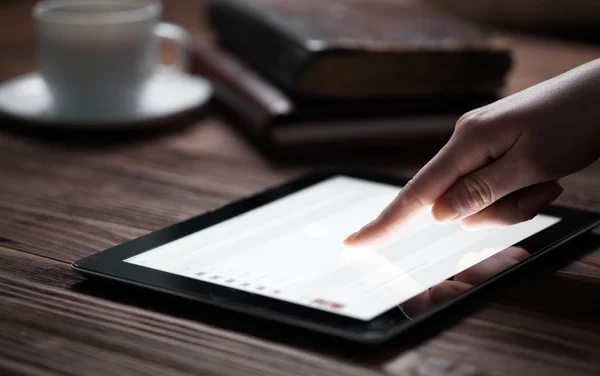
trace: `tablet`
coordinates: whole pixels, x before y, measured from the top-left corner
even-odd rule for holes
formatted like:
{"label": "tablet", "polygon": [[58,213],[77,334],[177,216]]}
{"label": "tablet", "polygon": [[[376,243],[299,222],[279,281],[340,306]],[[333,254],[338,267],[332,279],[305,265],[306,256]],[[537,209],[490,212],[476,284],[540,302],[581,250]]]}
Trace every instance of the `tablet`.
{"label": "tablet", "polygon": [[459,224],[436,224],[428,211],[424,211],[386,243],[376,248],[344,248],[342,242],[345,237],[375,217],[396,195],[406,180],[371,172],[330,171],[314,173],[291,182],[77,261],[71,266],[78,272],[120,281],[236,311],[364,343],[380,343],[454,304],[580,234],[600,224],[600,214],[559,207],[549,207],[530,221],[503,228],[469,231],[462,229]]}

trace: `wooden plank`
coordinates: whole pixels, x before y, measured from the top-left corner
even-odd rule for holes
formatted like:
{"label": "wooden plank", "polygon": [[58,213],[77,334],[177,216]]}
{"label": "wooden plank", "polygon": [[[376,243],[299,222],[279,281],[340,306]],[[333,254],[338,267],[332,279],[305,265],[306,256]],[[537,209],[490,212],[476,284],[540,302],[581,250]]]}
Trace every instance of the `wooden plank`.
{"label": "wooden plank", "polygon": [[162,147],[167,141],[151,141],[132,150],[109,150],[61,148],[21,140],[3,134],[0,138],[0,146],[3,156],[0,160],[0,211],[0,242],[22,250],[69,262],[159,228],[175,223],[236,199],[256,192],[296,174],[293,170],[249,168],[247,162],[238,163],[217,157],[193,155]]}
{"label": "wooden plank", "polygon": [[71,289],[78,284],[84,282],[85,278],[74,272],[70,268],[69,264],[64,262],[50,259],[0,246],[0,276],[7,276],[21,280],[51,286],[56,288]]}
{"label": "wooden plank", "polygon": [[[0,359],[7,358],[51,370],[61,374],[79,374],[82,369],[90,373],[117,374],[182,374],[188,373],[246,375],[303,375],[307,374],[332,375],[360,375],[377,374],[374,370],[330,358],[325,358],[277,344],[271,344],[248,337],[215,329],[205,325],[112,303],[51,287],[0,276],[0,298],[3,303],[0,309]],[[0,360],[0,370],[4,366]]]}
{"label": "wooden plank", "polygon": [[[9,347],[0,339],[0,369],[6,366],[3,359],[11,359],[70,374],[59,365],[74,362],[93,374],[101,360],[113,364],[112,372],[170,372],[174,369],[206,373],[237,374],[237,367],[253,374],[252,367],[259,367],[264,374],[301,374],[328,375],[335,368],[340,376],[364,373],[413,374],[515,374],[527,370],[536,374],[560,374],[568,370],[572,374],[596,374],[600,369],[600,339],[596,334],[600,329],[597,319],[600,308],[589,295],[598,289],[599,281],[575,280],[538,272],[516,279],[498,289],[491,290],[487,296],[467,304],[452,317],[443,317],[422,327],[415,333],[403,336],[386,345],[372,348],[357,348],[299,331],[227,313],[182,300],[119,285],[85,282],[63,263],[0,248],[0,299],[6,306],[0,320],[6,324],[0,331],[12,337],[16,330],[31,336]],[[215,358],[214,351],[230,351],[231,368],[222,368],[223,353]],[[177,356],[164,355],[173,353],[194,359],[203,359],[202,366]],[[285,358],[285,365],[271,358]],[[74,335],[66,328],[78,328]],[[246,370],[246,362],[253,364]],[[33,363],[27,357],[36,357]]]}

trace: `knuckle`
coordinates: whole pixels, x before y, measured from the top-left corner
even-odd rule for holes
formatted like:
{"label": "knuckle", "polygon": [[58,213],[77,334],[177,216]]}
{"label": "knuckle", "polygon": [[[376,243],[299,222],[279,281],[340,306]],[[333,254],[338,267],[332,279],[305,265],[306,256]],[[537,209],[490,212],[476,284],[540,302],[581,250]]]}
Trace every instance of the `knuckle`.
{"label": "knuckle", "polygon": [[464,211],[473,211],[488,206],[493,200],[492,190],[489,184],[482,180],[472,177],[466,176],[468,177],[463,178],[463,193],[462,197],[459,201]]}
{"label": "knuckle", "polygon": [[415,177],[413,177],[404,185],[403,190],[404,191],[411,191],[413,188],[415,180]]}
{"label": "knuckle", "polygon": [[494,132],[490,132],[490,121],[486,113],[480,110],[474,110],[462,116],[455,125],[455,129],[453,135],[454,142],[459,142],[465,144],[479,145],[488,143],[493,137]]}
{"label": "knuckle", "polygon": [[477,129],[482,125],[485,124],[484,116],[480,110],[474,110],[467,113],[460,117],[456,123],[455,128],[455,132],[459,132],[470,131]]}
{"label": "knuckle", "polygon": [[400,194],[398,195],[399,203],[402,207],[412,208],[414,205],[419,206],[425,206],[430,203],[422,199],[416,192],[419,191],[415,187],[416,175],[406,183],[403,188]]}
{"label": "knuckle", "polygon": [[407,190],[403,198],[408,207],[410,204],[410,206],[415,205],[419,207],[423,207],[428,206],[426,205],[430,203],[424,201],[421,197],[416,194],[411,190]]}

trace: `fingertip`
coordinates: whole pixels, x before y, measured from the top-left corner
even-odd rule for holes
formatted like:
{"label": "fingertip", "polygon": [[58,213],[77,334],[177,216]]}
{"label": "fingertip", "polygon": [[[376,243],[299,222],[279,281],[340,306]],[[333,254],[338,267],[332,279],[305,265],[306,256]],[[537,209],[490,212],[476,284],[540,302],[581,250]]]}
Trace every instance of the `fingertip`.
{"label": "fingertip", "polygon": [[354,239],[358,233],[358,231],[354,233],[353,233],[350,235],[345,239],[344,238],[343,245],[346,247],[352,247]]}
{"label": "fingertip", "polygon": [[363,230],[359,230],[359,231],[351,235],[345,239],[343,243],[344,247],[349,248],[355,248],[362,247],[369,244],[373,241],[371,236]]}
{"label": "fingertip", "polygon": [[383,240],[387,237],[385,231],[383,231],[381,227],[371,222],[363,227],[358,231],[352,234],[345,239],[343,243],[344,247],[351,247],[353,248],[379,244]]}

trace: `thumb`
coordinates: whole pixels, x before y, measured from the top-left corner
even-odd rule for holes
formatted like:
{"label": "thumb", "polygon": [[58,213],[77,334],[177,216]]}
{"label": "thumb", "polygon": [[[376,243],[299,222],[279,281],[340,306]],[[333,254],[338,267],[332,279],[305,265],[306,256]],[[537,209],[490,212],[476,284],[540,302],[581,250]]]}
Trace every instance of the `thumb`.
{"label": "thumb", "polygon": [[461,220],[461,227],[469,229],[482,229],[510,225],[526,221],[534,217],[547,205],[558,198],[564,189],[555,181],[536,184],[519,190],[504,197],[485,209],[473,215],[467,217]]}
{"label": "thumb", "polygon": [[432,215],[439,222],[450,222],[464,218],[480,211],[489,206],[501,198],[515,191],[538,182],[530,178],[536,174],[531,174],[519,168],[518,160],[505,156],[496,161],[457,180],[434,204],[432,208]]}

